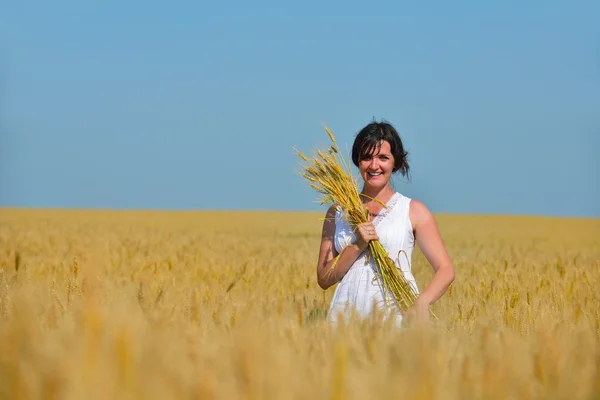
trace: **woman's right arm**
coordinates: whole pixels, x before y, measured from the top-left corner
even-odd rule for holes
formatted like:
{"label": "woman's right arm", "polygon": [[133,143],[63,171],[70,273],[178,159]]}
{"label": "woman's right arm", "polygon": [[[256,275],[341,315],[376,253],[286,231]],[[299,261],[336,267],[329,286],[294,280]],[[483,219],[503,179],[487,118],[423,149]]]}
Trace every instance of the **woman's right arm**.
{"label": "woman's right arm", "polygon": [[[324,291],[340,281],[350,268],[354,262],[369,244],[362,235],[363,230],[368,228],[371,224],[369,222],[356,231],[359,233],[356,243],[350,244],[343,249],[336,261],[335,259],[338,255],[334,245],[335,225],[335,209],[333,205],[328,210],[323,224],[322,235],[317,268],[317,277],[319,285]],[[368,239],[377,239],[376,235]]]}

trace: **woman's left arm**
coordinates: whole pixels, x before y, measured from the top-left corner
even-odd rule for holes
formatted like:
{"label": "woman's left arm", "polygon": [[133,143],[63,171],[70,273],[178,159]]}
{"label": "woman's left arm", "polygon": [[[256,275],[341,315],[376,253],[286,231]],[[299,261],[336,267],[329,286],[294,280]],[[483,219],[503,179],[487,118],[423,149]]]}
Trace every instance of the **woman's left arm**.
{"label": "woman's left arm", "polygon": [[413,199],[410,206],[410,218],[412,222],[415,235],[415,240],[435,272],[433,277],[429,284],[422,290],[414,306],[418,314],[422,314],[418,311],[428,311],[429,306],[437,301],[446,291],[455,278],[455,274],[453,265],[442,240],[437,224],[433,215],[427,207],[421,202]]}

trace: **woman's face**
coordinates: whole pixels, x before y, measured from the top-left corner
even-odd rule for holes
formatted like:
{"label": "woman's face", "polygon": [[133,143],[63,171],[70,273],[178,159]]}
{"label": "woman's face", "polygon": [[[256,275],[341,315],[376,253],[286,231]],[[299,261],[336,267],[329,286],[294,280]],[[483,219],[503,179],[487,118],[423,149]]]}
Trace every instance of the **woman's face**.
{"label": "woman's face", "polygon": [[359,169],[361,176],[365,182],[365,186],[371,189],[381,189],[387,185],[391,177],[394,167],[395,161],[390,149],[390,144],[386,141],[382,141],[380,147],[375,149],[370,155],[366,155],[359,163]]}

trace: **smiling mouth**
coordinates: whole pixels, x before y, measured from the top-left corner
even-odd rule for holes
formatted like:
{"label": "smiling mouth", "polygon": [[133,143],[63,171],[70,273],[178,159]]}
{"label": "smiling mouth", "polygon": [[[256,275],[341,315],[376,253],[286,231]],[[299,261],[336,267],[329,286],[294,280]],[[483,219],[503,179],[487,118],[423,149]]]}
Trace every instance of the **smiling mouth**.
{"label": "smiling mouth", "polygon": [[376,177],[382,175],[382,173],[380,172],[375,173],[369,172],[368,175],[372,177]]}

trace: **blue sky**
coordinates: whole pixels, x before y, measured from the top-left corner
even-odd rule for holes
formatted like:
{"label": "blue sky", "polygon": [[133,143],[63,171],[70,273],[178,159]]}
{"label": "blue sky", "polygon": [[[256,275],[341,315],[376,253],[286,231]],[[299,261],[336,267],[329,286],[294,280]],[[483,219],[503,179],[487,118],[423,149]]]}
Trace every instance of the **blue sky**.
{"label": "blue sky", "polygon": [[0,206],[82,208],[155,209],[241,209],[320,210],[316,195],[297,174],[298,163],[292,147],[308,151],[328,143],[320,123],[330,125],[342,146],[350,147],[355,133],[374,118],[388,120],[397,127],[410,154],[412,181],[395,180],[395,189],[428,205],[434,212],[576,216],[600,216],[600,23],[600,1],[482,2],[305,1],[287,4],[279,1],[179,2],[72,0],[45,2],[24,1],[1,5],[0,20]]}

